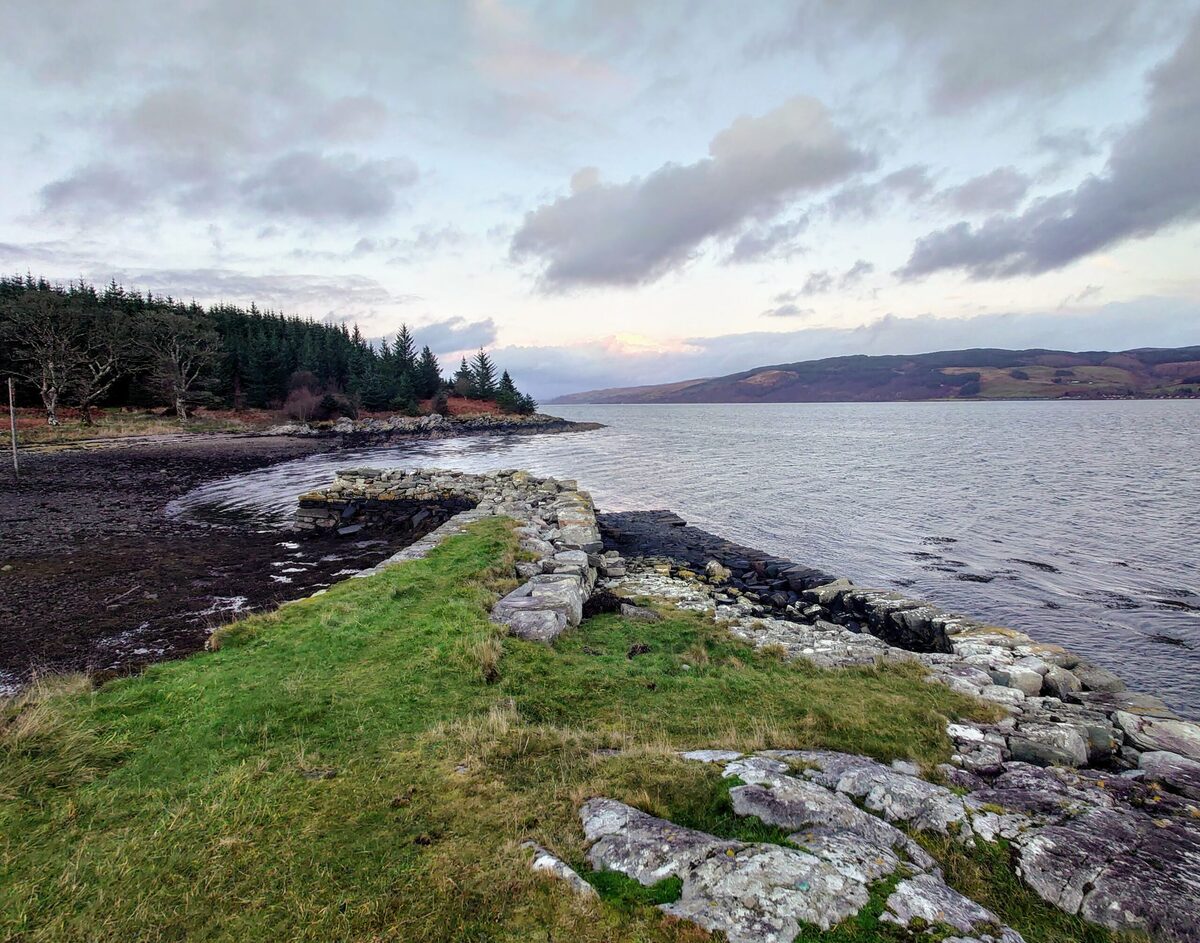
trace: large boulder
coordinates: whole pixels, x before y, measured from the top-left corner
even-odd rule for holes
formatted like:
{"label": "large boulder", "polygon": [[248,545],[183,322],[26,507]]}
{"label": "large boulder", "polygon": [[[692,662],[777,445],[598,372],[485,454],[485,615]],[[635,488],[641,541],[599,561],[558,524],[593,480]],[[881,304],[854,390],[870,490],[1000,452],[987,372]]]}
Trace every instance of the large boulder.
{"label": "large boulder", "polygon": [[1145,751],[1163,751],[1175,753],[1196,760],[1200,759],[1200,725],[1191,722],[1173,719],[1148,717],[1124,711],[1117,711],[1114,718],[1130,742],[1139,749]]}
{"label": "large boulder", "polygon": [[1041,830],[1028,839],[1020,851],[1018,869],[1023,879],[1044,899],[1066,911],[1115,930],[1144,931],[1156,939],[1188,943],[1200,942],[1200,925],[1195,916],[1200,913],[1200,822],[1182,818],[1155,818],[1129,809],[1098,809]]}
{"label": "large boulder", "polygon": [[1161,784],[1191,799],[1200,800],[1200,762],[1177,754],[1164,751],[1149,751],[1141,754],[1138,761],[1146,779]]}

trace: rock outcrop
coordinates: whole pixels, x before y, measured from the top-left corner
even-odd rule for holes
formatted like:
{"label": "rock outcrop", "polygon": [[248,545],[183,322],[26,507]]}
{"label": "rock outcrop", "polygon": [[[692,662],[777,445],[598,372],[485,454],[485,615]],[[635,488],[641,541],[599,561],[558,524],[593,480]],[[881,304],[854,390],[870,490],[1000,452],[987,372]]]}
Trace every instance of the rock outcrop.
{"label": "rock outcrop", "polygon": [[[600,581],[606,593],[665,599],[682,608],[710,614],[735,637],[829,669],[883,661],[918,661],[928,669],[930,680],[996,704],[1005,716],[992,724],[950,723],[946,731],[956,751],[939,772],[945,784],[928,782],[900,763],[889,767],[868,758],[815,751],[771,751],[744,758],[726,751],[697,751],[684,757],[717,763],[747,784],[730,790],[735,811],[796,832],[792,837],[805,848],[839,856],[861,856],[848,835],[868,843],[873,861],[898,860],[936,877],[936,864],[897,826],[948,835],[965,842],[1007,840],[1015,846],[1018,874],[1041,897],[1068,912],[1116,930],[1145,930],[1155,939],[1199,943],[1200,934],[1200,761],[1196,757],[1200,725],[1175,717],[1157,697],[1124,691],[1109,673],[1074,672],[1080,661],[1060,648],[1038,644],[1024,634],[938,613],[928,617],[945,630],[951,652],[911,652],[829,619],[839,597],[856,592],[848,581],[825,582],[811,598],[814,608],[786,619],[767,614],[759,603],[663,561],[632,558],[623,579]],[[931,907],[951,914],[929,880],[914,878],[887,908],[894,915],[919,916]],[[947,920],[960,933],[987,938]]]}

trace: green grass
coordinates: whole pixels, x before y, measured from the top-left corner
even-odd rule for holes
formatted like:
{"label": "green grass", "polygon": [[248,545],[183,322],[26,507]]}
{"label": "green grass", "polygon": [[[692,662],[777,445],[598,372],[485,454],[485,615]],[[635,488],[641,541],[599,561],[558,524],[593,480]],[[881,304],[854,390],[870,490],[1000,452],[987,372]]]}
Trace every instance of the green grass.
{"label": "green grass", "polygon": [[[549,647],[500,638],[485,616],[494,594],[510,585],[515,542],[508,522],[489,519],[431,555],[223,629],[216,650],[92,690],[78,678],[45,685],[0,708],[0,940],[28,943],[71,940],[675,941],[708,939],[696,927],[666,918],[653,906],[678,888],[635,889],[612,875],[588,875],[602,890],[601,902],[581,902],[529,869],[521,841],[533,838],[586,872],[577,807],[590,796],[607,795],[689,826],[748,840],[786,841],[780,830],[734,816],[717,768],[680,761],[674,750],[703,747],[821,746],[933,763],[947,755],[944,720],[985,710],[903,667],[827,672],[789,664],[735,642],[699,615],[673,612],[654,624],[598,616]],[[1033,940],[1097,940],[1016,885],[1006,862],[967,863],[949,873],[986,889],[989,903]],[[878,888],[871,907],[826,939],[861,941],[893,939],[896,932],[877,922],[886,888]],[[625,657],[634,641],[650,646],[649,654]]]}

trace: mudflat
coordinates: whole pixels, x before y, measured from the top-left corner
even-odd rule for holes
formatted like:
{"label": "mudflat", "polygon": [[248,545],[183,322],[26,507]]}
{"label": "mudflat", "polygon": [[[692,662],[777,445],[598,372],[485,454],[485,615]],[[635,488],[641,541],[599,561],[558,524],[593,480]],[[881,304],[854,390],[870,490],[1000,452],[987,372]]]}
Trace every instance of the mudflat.
{"label": "mudflat", "polygon": [[85,670],[102,674],[127,672],[149,662],[201,649],[212,628],[238,613],[301,596],[331,582],[338,571],[371,565],[388,554],[389,535],[376,535],[368,542],[316,536],[294,544],[288,534],[233,520],[201,523],[168,515],[168,502],[205,481],[336,448],[337,440],[235,435],[185,435],[107,442],[102,446],[23,455],[19,484],[6,469],[0,476],[0,687],[22,683],[32,672]]}

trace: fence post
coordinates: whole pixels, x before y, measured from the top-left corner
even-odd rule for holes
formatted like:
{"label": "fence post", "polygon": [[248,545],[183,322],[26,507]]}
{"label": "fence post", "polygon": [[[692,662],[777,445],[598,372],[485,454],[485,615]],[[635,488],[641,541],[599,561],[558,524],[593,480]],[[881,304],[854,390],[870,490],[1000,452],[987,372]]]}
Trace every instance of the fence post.
{"label": "fence post", "polygon": [[15,479],[19,481],[19,470],[17,440],[17,433],[15,407],[15,380],[11,377],[7,380],[10,412],[11,449],[12,455],[13,472]]}

